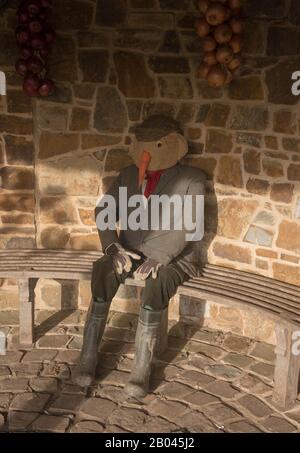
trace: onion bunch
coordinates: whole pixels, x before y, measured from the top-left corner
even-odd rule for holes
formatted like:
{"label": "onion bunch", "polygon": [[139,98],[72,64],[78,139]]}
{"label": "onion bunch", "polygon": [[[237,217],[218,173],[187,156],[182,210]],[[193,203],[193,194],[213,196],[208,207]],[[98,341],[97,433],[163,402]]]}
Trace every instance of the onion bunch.
{"label": "onion bunch", "polygon": [[238,74],[241,63],[240,53],[242,48],[242,42],[243,22],[241,16],[241,0],[199,0],[198,5],[200,16],[196,22],[196,32],[202,40],[202,47],[204,54],[203,58],[198,70],[199,77],[207,80],[210,87],[221,87],[231,82]]}
{"label": "onion bunch", "polygon": [[21,0],[17,13],[16,39],[20,50],[19,58],[15,66],[17,73],[24,78],[23,85],[23,90],[29,97],[47,96],[53,92],[54,88],[54,82],[47,77],[46,62],[47,57],[50,53],[52,44],[55,38],[55,33],[49,22],[52,11],[52,0]]}

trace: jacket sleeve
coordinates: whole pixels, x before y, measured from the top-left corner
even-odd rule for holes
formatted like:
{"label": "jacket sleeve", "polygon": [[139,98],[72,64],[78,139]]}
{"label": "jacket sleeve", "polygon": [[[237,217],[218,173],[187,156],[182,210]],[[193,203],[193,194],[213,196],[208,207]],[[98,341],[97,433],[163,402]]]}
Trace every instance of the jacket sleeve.
{"label": "jacket sleeve", "polygon": [[[117,223],[119,219],[119,189],[122,185],[122,174],[120,173],[113,183],[109,190],[105,194],[105,199],[107,195],[115,203],[110,203],[100,204],[100,202],[104,197],[100,197],[95,210],[95,218],[102,249],[104,252],[112,243],[119,242],[119,237],[117,231]],[[107,214],[111,219],[115,219],[112,225],[108,226],[104,229],[100,220],[101,214],[103,215]]]}
{"label": "jacket sleeve", "polygon": [[[197,275],[199,267],[200,261],[200,246],[203,234],[204,234],[204,208],[205,186],[206,177],[204,173],[201,172],[196,178],[193,178],[188,188],[187,195],[192,195],[192,200],[193,212],[196,212],[196,203],[198,203],[199,212],[201,216],[199,230],[201,235],[201,239],[194,241],[187,241],[186,245],[184,249],[172,262],[172,264],[175,264],[180,267],[183,271],[189,275]],[[202,199],[197,198],[196,195],[202,195]],[[199,203],[202,203],[202,206],[199,206]],[[200,219],[196,219],[198,223]]]}

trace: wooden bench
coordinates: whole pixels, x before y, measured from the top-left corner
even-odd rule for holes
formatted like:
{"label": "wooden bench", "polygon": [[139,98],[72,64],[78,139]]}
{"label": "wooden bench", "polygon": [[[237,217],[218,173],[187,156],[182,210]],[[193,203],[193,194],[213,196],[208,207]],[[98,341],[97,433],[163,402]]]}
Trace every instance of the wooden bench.
{"label": "wooden bench", "polygon": [[[177,294],[187,297],[195,298],[202,302],[206,300],[224,305],[256,310],[264,316],[275,321],[277,342],[273,400],[280,408],[288,409],[294,404],[298,394],[298,385],[300,365],[300,355],[293,354],[293,337],[295,333],[300,331],[300,288],[296,286],[277,281],[263,276],[227,268],[207,264],[202,270],[202,277],[192,278],[178,288]],[[0,278],[17,278],[19,283],[20,315],[20,343],[28,346],[32,345],[34,337],[34,290],[37,279],[42,278],[61,280],[87,280],[91,279],[92,264],[103,255],[99,252],[40,250],[5,250],[0,252]],[[130,278],[125,281],[127,285],[143,286],[143,283]]]}

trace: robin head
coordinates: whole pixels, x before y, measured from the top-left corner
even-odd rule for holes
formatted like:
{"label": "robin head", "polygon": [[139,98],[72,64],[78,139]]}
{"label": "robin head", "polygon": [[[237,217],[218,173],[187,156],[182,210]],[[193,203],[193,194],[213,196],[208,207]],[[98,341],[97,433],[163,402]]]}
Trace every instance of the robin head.
{"label": "robin head", "polygon": [[168,169],[175,165],[178,161],[184,157],[188,150],[188,144],[179,123],[172,118],[164,115],[153,115],[147,119],[141,124],[136,127],[135,132],[135,137],[131,149],[131,156],[135,164],[139,169],[139,185],[142,184],[146,171],[155,171]]}

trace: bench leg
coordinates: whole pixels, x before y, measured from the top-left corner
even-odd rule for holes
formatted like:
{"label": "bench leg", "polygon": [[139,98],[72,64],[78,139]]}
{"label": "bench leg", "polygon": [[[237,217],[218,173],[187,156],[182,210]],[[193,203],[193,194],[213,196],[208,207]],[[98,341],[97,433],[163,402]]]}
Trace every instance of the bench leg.
{"label": "bench leg", "polygon": [[168,343],[168,306],[163,312],[162,316],[160,332],[159,340],[156,347],[155,352],[155,356],[157,357],[162,354],[167,349]]}
{"label": "bench leg", "polygon": [[26,346],[32,346],[34,341],[34,291],[37,279],[19,279],[19,320],[20,330],[19,334],[20,344]]}
{"label": "bench leg", "polygon": [[277,345],[275,350],[276,354],[276,361],[274,383],[273,401],[279,408],[287,410],[294,406],[298,393],[298,386],[300,366],[300,355],[295,353],[293,350],[293,334],[295,330],[280,325],[276,325],[276,331]]}

